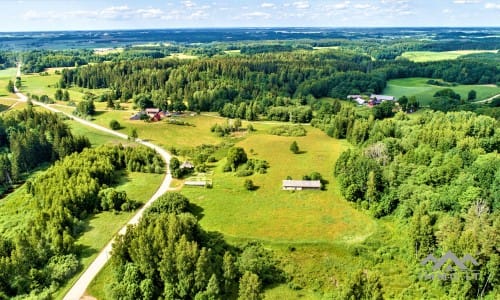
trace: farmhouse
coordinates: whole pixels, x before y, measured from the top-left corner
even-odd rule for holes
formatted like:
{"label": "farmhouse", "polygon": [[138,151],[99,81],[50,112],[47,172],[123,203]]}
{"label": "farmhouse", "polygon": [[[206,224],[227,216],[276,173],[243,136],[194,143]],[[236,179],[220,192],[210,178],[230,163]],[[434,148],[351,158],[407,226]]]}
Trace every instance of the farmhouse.
{"label": "farmhouse", "polygon": [[384,95],[380,95],[372,94],[370,97],[369,105],[377,105],[383,102],[384,101],[396,101],[396,99],[394,96]]}
{"label": "farmhouse", "polygon": [[152,118],[160,112],[160,109],[158,108],[147,108],[145,109],[146,115],[147,113],[149,117]]}
{"label": "farmhouse", "polygon": [[130,117],[130,120],[140,120],[141,118],[144,113],[141,111],[136,113]]}
{"label": "farmhouse", "polygon": [[321,188],[321,182],[318,180],[283,180],[282,186],[283,190],[320,190]]}

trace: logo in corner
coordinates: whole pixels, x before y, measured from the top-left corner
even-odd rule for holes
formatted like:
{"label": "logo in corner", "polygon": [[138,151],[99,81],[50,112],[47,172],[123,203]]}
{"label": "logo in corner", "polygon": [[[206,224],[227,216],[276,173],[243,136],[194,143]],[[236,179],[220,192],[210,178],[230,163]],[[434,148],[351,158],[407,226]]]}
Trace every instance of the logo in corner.
{"label": "logo in corner", "polygon": [[[463,276],[469,280],[477,280],[479,274],[468,268],[466,264],[470,264],[476,266],[480,265],[479,264],[476,259],[469,254],[464,255],[462,259],[458,258],[453,252],[449,251],[440,258],[441,259],[436,258],[433,254],[429,254],[428,256],[421,260],[420,264],[424,266],[430,263],[433,265],[432,272],[427,274],[423,274],[421,277],[428,280],[438,279],[443,280],[449,280]],[[448,264],[449,261],[452,264]]]}

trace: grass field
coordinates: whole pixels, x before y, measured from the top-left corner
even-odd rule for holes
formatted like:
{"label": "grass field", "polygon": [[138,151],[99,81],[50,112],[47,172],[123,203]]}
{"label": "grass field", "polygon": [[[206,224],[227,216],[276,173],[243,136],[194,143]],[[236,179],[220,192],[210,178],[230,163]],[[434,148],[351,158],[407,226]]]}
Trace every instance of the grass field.
{"label": "grass field", "polygon": [[187,115],[175,118],[192,124],[192,126],[184,126],[168,124],[166,119],[159,122],[146,122],[139,120],[129,120],[134,111],[100,111],[94,118],[96,123],[108,127],[111,120],[116,120],[121,124],[122,128],[118,131],[129,135],[130,128],[136,128],[138,133],[139,138],[147,140],[164,147],[167,149],[171,146],[182,147],[187,147],[205,144],[218,144],[222,139],[217,137],[209,131],[212,124],[225,122],[225,120],[204,116],[193,116]]}
{"label": "grass field", "polygon": [[489,52],[494,53],[499,52],[496,50],[459,50],[457,51],[446,51],[442,52],[422,51],[409,51],[402,54],[402,57],[415,62],[425,62],[445,60],[453,60],[465,55],[472,54]]}
{"label": "grass field", "polygon": [[0,102],[2,109],[4,104],[3,101],[8,100],[16,99],[17,98],[14,93],[9,93],[7,90],[8,81],[10,80],[15,81],[16,72],[16,68],[9,68],[1,70],[0,71]]}
{"label": "grass field", "polygon": [[[391,95],[398,98],[404,95],[408,97],[415,96],[422,105],[428,105],[436,92],[442,89],[449,88],[427,84],[427,81],[431,78],[406,78],[404,79],[395,79],[389,81],[386,88],[383,93],[387,95]],[[462,99],[467,99],[468,92],[474,89],[477,93],[477,100],[482,100],[498,94],[500,94],[500,87],[493,85],[459,85],[451,87],[456,93],[460,94]]]}

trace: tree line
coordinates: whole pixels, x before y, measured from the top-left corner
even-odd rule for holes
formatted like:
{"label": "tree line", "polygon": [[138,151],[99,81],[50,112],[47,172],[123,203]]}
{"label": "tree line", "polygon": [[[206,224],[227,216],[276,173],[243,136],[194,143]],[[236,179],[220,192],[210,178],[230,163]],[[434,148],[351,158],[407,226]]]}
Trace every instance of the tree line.
{"label": "tree line", "polygon": [[[460,257],[470,254],[479,262],[479,267],[470,266],[479,274],[478,280],[459,278],[464,282],[444,282],[443,287],[451,298],[474,298],[478,295],[497,294],[500,280],[499,255],[495,245],[500,243],[498,234],[500,199],[500,158],[498,154],[500,147],[500,132],[497,120],[486,116],[479,116],[469,112],[426,112],[409,119],[402,111],[392,119],[376,120],[372,117],[367,119],[358,117],[348,108],[343,108],[340,113],[344,117],[335,122],[342,123],[341,137],[345,137],[357,146],[342,153],[335,166],[334,172],[343,195],[346,199],[369,211],[376,217],[391,215],[400,220],[408,234],[408,247],[412,250],[408,259],[414,262],[417,269],[420,260],[431,253],[438,257],[450,250]],[[415,285],[425,285],[424,281],[417,281]],[[334,133],[339,131],[335,126]]]}
{"label": "tree line", "polygon": [[53,162],[66,156],[74,152],[80,152],[84,149],[90,147],[90,142],[85,136],[74,136],[68,127],[60,116],[56,114],[44,112],[37,112],[30,107],[21,111],[13,111],[1,117],[0,118],[0,146],[8,151],[1,154],[2,158],[0,161],[0,184],[9,185],[22,179],[24,173],[28,173],[44,162]]}

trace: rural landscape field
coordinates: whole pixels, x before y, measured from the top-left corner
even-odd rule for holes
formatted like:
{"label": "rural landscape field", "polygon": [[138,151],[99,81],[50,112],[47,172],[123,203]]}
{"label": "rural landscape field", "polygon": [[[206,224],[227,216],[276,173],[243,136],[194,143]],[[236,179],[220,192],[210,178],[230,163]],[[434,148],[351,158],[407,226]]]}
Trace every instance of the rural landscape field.
{"label": "rural landscape field", "polygon": [[220,3],[204,1],[130,2],[105,1],[5,1],[0,41],[0,299],[194,299],[198,300],[231,299],[251,300],[268,299],[498,299],[500,292],[500,26],[496,17],[500,6],[492,1],[316,1]]}

